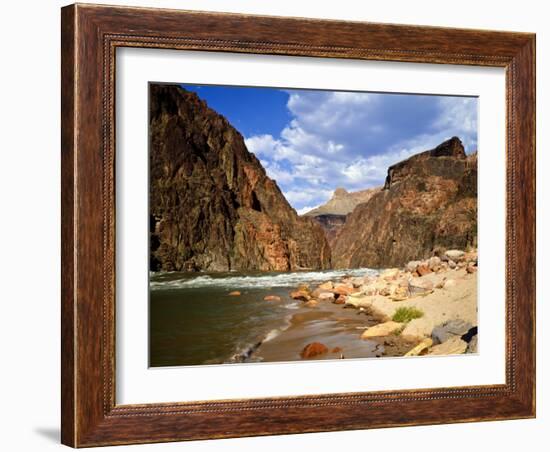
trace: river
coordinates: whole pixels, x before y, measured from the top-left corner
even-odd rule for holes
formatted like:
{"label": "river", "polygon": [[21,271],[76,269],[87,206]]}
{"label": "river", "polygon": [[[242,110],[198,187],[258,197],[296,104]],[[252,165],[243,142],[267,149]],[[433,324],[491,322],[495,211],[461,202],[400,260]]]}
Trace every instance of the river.
{"label": "river", "polygon": [[[335,281],[345,276],[377,275],[377,270],[363,269],[287,272],[174,273],[152,273],[150,279],[150,367],[215,364],[232,362],[254,350],[261,343],[268,343],[292,326],[296,328],[296,319],[301,318],[298,314],[308,316],[307,327],[313,330],[327,327],[327,322],[334,313],[347,311],[349,320],[345,325],[347,330],[355,328],[359,320],[341,306],[330,305],[311,316],[313,310],[303,307],[302,302],[291,299],[289,293],[301,284],[309,284],[312,288],[327,280]],[[274,354],[269,352],[274,357],[280,356],[284,359],[300,359],[297,351],[285,354]],[[271,302],[264,301],[265,295],[278,295],[282,301]],[[263,361],[261,353],[248,356],[246,361]],[[241,291],[241,296],[229,296],[232,291]],[[373,355],[366,350],[364,354]]]}

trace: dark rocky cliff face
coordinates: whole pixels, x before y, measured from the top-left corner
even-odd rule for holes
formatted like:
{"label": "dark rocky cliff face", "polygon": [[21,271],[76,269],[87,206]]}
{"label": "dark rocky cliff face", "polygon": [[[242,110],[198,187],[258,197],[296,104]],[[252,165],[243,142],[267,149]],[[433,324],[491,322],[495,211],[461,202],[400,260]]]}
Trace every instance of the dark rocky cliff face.
{"label": "dark rocky cliff face", "polygon": [[463,249],[477,244],[477,153],[467,157],[459,139],[454,137],[435,148],[413,156],[390,167],[383,190],[373,195],[369,201],[358,205],[352,213],[348,215],[345,223],[337,235],[332,251],[332,260],[335,267],[379,267],[400,266],[411,260],[426,258],[444,249],[455,248]]}
{"label": "dark rocky cliff face", "polygon": [[268,177],[257,158],[247,150],[242,136],[220,115],[210,108],[195,94],[173,85],[150,85],[150,268],[154,271],[203,271],[324,269],[330,267],[330,250],[323,231],[312,219],[300,218],[286,200],[275,182]]}
{"label": "dark rocky cliff face", "polygon": [[334,243],[338,233],[344,224],[346,220],[346,215],[328,214],[322,214],[320,215],[312,216],[313,219],[322,227],[325,232],[329,244],[332,248],[333,243]]}

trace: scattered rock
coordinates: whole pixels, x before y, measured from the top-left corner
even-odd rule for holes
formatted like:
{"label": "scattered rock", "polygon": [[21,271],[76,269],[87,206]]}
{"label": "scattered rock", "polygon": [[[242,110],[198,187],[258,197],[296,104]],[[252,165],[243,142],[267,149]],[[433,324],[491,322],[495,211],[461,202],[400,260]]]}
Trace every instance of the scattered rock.
{"label": "scattered rock", "polygon": [[432,332],[431,336],[435,344],[447,342],[452,337],[460,337],[469,331],[472,326],[471,324],[460,319],[453,319],[435,327]]}
{"label": "scattered rock", "polygon": [[420,296],[427,295],[433,292],[433,284],[430,280],[426,279],[418,278],[414,278],[409,281],[408,285],[408,289],[411,296]]}
{"label": "scattered rock", "polygon": [[330,292],[323,292],[319,294],[317,298],[321,301],[327,301],[331,302],[335,301],[335,297],[334,293]]}
{"label": "scattered rock", "polygon": [[291,298],[296,299],[294,300],[308,301],[312,298],[311,297],[308,292],[301,290],[297,290],[290,293]]}
{"label": "scattered rock", "polygon": [[402,323],[392,321],[388,321],[374,326],[369,328],[362,333],[361,339],[369,339],[375,337],[380,337],[387,336],[401,329],[402,327]]}
{"label": "scattered rock", "polygon": [[447,263],[450,269],[455,269],[457,266],[456,262],[452,260],[448,260],[448,262]]}
{"label": "scattered rock", "polygon": [[408,298],[409,296],[409,291],[408,287],[398,286],[390,297],[393,301],[402,301]]}
{"label": "scattered rock", "polygon": [[333,288],[334,287],[332,282],[330,281],[323,283],[318,286],[318,288],[324,291],[328,290],[332,290]]}
{"label": "scattered rock", "polygon": [[466,268],[466,272],[471,274],[477,271],[477,267],[473,265],[470,262]]}
{"label": "scattered rock", "polygon": [[454,336],[442,343],[434,346],[430,349],[429,354],[432,355],[448,355],[461,354],[465,353],[468,346],[469,345],[458,336]]}
{"label": "scattered rock", "polygon": [[431,271],[436,271],[438,270],[440,266],[442,261],[441,260],[438,256],[432,256],[428,261],[428,265]]}
{"label": "scattered rock", "polygon": [[281,297],[274,295],[269,295],[264,297],[264,301],[281,301]]}
{"label": "scattered rock", "polygon": [[353,293],[358,291],[358,290],[354,288],[344,284],[336,284],[332,291],[334,294],[343,295],[349,295]]}
{"label": "scattered rock", "polygon": [[386,286],[379,291],[379,295],[384,296],[390,296],[392,293],[391,287],[390,286]]}
{"label": "scattered rock", "polygon": [[388,281],[394,280],[399,275],[400,271],[398,268],[390,268],[385,270],[380,274],[380,278],[385,280]]}
{"label": "scattered rock", "polygon": [[411,272],[409,273],[414,273],[419,265],[421,264],[421,261],[411,261],[407,263],[405,267],[407,271]]}
{"label": "scattered rock", "polygon": [[478,257],[477,251],[472,251],[465,254],[464,259],[465,261],[475,263],[473,264],[477,265]]}
{"label": "scattered rock", "polygon": [[324,354],[328,352],[327,346],[319,342],[314,342],[307,345],[303,349],[300,354],[301,358],[306,359],[310,358]]}
{"label": "scattered rock", "polygon": [[317,288],[311,292],[310,295],[313,298],[318,298],[321,293],[325,292],[325,291],[319,288]]}
{"label": "scattered rock", "polygon": [[423,263],[417,266],[416,272],[417,272],[419,276],[424,276],[432,272],[432,271],[426,263]]}
{"label": "scattered rock", "polygon": [[233,291],[228,294],[230,296],[240,296],[241,294],[241,292],[239,291]]}
{"label": "scattered rock", "polygon": [[456,261],[454,262],[462,260],[465,254],[465,252],[460,250],[456,250],[452,249],[454,250],[447,250],[445,253],[446,256],[451,260]]}
{"label": "scattered rock", "polygon": [[331,351],[331,353],[338,353],[343,351],[344,350],[340,347],[334,347]]}
{"label": "scattered rock", "polygon": [[433,343],[432,339],[428,338],[427,338],[423,340],[422,340],[419,344],[405,354],[404,356],[416,356],[424,354],[428,351],[429,347],[431,347]]}
{"label": "scattered rock", "polygon": [[440,289],[442,289],[443,288],[446,281],[446,278],[445,277],[435,285],[435,288]]}
{"label": "scattered rock", "polygon": [[350,282],[354,288],[358,288],[362,286],[364,283],[364,278],[360,277],[355,277],[350,280]]}
{"label": "scattered rock", "polygon": [[304,303],[304,306],[310,308],[312,308],[317,307],[319,302],[316,300],[312,299]]}
{"label": "scattered rock", "polygon": [[343,295],[341,295],[332,301],[335,304],[341,305],[342,304],[346,304],[347,302],[347,296]]}

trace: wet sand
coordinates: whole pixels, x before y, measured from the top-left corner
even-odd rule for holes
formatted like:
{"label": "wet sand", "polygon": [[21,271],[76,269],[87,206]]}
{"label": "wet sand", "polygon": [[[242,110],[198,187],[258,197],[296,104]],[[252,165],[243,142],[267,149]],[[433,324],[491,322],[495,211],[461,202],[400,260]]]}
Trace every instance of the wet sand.
{"label": "wet sand", "polygon": [[308,360],[345,359],[358,358],[371,358],[385,356],[400,356],[416,345],[417,341],[394,337],[363,340],[359,337],[365,329],[379,323],[381,319],[367,315],[364,311],[360,311],[329,303],[325,303],[317,308],[303,308],[291,318],[289,327],[271,340],[263,342],[253,355],[253,359],[266,362],[302,360],[300,353],[305,346],[313,342],[320,342],[327,346],[329,353],[310,358]]}

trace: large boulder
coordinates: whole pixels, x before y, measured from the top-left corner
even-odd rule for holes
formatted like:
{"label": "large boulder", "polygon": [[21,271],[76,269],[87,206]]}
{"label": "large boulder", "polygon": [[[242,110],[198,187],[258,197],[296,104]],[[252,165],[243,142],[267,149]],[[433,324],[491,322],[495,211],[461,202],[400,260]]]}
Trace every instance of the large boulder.
{"label": "large boulder", "polygon": [[466,352],[468,344],[464,341],[458,336],[453,336],[442,343],[434,346],[430,349],[429,354],[432,355],[447,355],[462,354]]}
{"label": "large boulder", "polygon": [[361,339],[370,339],[374,337],[380,337],[387,336],[398,331],[402,328],[403,324],[398,322],[389,321],[374,326],[369,328],[362,333]]}
{"label": "large boulder", "polygon": [[442,343],[448,340],[453,337],[460,337],[469,331],[473,327],[470,323],[460,319],[454,319],[443,323],[435,327],[432,332],[432,338],[436,344]]}

